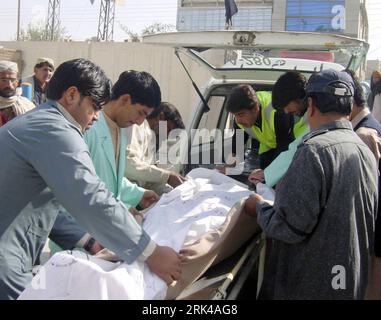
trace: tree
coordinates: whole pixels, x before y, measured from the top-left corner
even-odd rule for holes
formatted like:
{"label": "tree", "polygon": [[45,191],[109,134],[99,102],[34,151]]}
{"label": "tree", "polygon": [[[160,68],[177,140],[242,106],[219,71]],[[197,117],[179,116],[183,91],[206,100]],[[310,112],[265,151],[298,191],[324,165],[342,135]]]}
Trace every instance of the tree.
{"label": "tree", "polygon": [[174,25],[169,24],[165,24],[158,22],[156,22],[146,27],[142,30],[142,36],[149,35],[153,34],[160,33],[175,31],[176,29]]}
{"label": "tree", "polygon": [[131,42],[139,42],[141,41],[141,37],[144,36],[152,34],[161,33],[165,32],[176,31],[175,26],[170,24],[166,24],[158,22],[156,22],[146,27],[142,30],[140,34],[132,31],[126,26],[120,24],[120,28],[128,35],[128,37]]}
{"label": "tree", "polygon": [[85,41],[88,42],[98,42],[99,41],[97,37],[98,36],[93,36],[91,37],[86,39]]}
{"label": "tree", "polygon": [[140,42],[140,35],[137,33],[130,30],[127,26],[120,24],[120,28],[127,34],[128,38],[131,42]]}
{"label": "tree", "polygon": [[[47,40],[47,33],[45,21],[41,20],[34,23],[29,23],[27,28],[25,29],[21,29],[19,39],[22,41],[43,41]],[[67,34],[67,32],[65,28],[61,26],[60,25],[58,29],[53,36],[53,41],[61,41],[70,39],[71,36]]]}

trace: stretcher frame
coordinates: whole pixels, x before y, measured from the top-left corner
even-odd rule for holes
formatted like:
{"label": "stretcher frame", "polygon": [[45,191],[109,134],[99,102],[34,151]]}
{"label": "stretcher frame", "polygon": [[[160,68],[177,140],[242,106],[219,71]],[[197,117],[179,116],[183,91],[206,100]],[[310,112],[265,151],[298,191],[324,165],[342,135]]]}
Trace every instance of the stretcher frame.
{"label": "stretcher frame", "polygon": [[[212,276],[205,275],[203,276],[183,290],[176,300],[186,299],[209,287],[218,285],[212,292],[209,300],[236,300],[241,292],[245,283],[251,274],[255,271],[257,280],[256,287],[256,293],[255,298],[257,298],[262,284],[263,279],[266,245],[266,240],[263,233],[257,233],[248,241],[243,253],[235,263],[232,268],[228,269],[225,273]],[[220,265],[224,265],[224,260],[218,264]]]}

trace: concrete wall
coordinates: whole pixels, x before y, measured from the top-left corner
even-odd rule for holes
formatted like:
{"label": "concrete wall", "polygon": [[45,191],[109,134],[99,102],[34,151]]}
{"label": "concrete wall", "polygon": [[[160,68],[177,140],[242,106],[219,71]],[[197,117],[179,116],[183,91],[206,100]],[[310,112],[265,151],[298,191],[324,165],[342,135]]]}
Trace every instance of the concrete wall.
{"label": "concrete wall", "polygon": [[[22,76],[31,74],[37,58],[43,56],[50,57],[54,59],[57,66],[61,63],[67,60],[81,57],[89,59],[103,68],[112,81],[116,81],[120,73],[125,70],[132,69],[150,72],[159,83],[162,91],[162,100],[171,102],[178,108],[186,124],[190,121],[193,106],[197,103],[199,99],[179,61],[174,54],[174,50],[170,48],[141,44],[143,43],[128,43],[66,42],[0,42],[0,46],[8,48],[21,50],[23,63]],[[209,78],[208,72],[198,65],[186,57],[182,56],[185,63],[196,83],[201,87],[204,85]]]}

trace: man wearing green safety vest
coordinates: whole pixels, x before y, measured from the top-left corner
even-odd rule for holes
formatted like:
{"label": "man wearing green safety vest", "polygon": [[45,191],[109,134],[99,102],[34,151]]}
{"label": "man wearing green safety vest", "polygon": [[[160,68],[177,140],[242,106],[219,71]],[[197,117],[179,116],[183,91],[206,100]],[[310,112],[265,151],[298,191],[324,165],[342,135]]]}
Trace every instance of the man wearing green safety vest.
{"label": "man wearing green safety vest", "polygon": [[255,184],[259,182],[265,183],[270,187],[274,187],[285,174],[292,160],[298,146],[302,142],[303,136],[309,132],[309,128],[306,122],[305,112],[307,107],[305,101],[305,89],[307,81],[304,75],[297,71],[288,71],[279,77],[279,78],[274,85],[272,92],[272,104],[275,109],[293,115],[295,121],[294,132],[296,138],[293,142],[289,144],[288,149],[280,154],[272,163],[263,170],[257,169],[252,172],[249,177],[249,181]]}
{"label": "man wearing green safety vest", "polygon": [[303,119],[299,119],[295,120],[294,116],[274,109],[271,102],[271,92],[263,91],[256,92],[250,85],[240,85],[234,88],[226,106],[227,111],[231,113],[235,116],[236,127],[243,129],[247,133],[247,137],[251,137],[259,142],[259,156],[260,168],[262,169],[268,166],[282,151],[287,150],[289,144],[297,137],[303,133],[307,125]]}

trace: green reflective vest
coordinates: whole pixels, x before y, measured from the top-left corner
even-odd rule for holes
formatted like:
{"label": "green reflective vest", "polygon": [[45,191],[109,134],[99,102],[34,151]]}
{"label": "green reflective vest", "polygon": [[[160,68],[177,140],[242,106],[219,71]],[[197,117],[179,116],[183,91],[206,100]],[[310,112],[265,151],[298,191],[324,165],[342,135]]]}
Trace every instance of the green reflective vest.
{"label": "green reflective vest", "polygon": [[299,136],[303,135],[308,127],[308,125],[305,119],[305,117],[302,117],[294,124],[293,129],[293,133],[295,138],[298,138]]}
{"label": "green reflective vest", "polygon": [[[251,137],[259,141],[260,144],[259,149],[259,155],[277,147],[277,141],[276,136],[274,119],[276,110],[272,106],[271,100],[272,96],[271,92],[263,91],[256,92],[261,108],[261,112],[262,122],[260,127],[254,124],[251,128],[246,128],[239,124],[237,124],[240,128],[244,129]],[[305,121],[303,117],[299,121],[294,124],[293,131],[294,137],[297,137],[301,135],[307,127],[307,123]]]}

